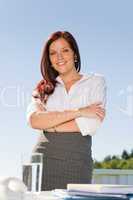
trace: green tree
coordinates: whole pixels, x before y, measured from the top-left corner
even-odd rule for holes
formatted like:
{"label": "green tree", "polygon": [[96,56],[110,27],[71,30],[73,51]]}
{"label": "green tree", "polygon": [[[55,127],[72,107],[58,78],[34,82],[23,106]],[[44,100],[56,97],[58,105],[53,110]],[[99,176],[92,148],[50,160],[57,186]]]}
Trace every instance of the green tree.
{"label": "green tree", "polygon": [[102,168],[102,162],[99,162],[95,160],[94,163],[94,168],[97,169]]}
{"label": "green tree", "polygon": [[133,158],[130,158],[127,162],[127,169],[133,169]]}
{"label": "green tree", "polygon": [[102,162],[102,168],[107,169],[111,169],[111,167],[110,163],[111,161],[108,162]]}
{"label": "green tree", "polygon": [[94,168],[98,168],[111,169],[133,169],[133,148],[129,154],[126,150],[122,150],[124,151],[122,153],[121,156],[115,155],[111,156],[111,155],[106,156],[103,160],[104,161],[99,162],[95,160],[94,164]]}
{"label": "green tree", "polygon": [[112,160],[116,159],[117,160],[121,159],[118,157],[120,156],[114,155],[112,156]]}
{"label": "green tree", "polygon": [[132,148],[129,156],[131,157],[129,158],[133,158],[133,150]]}
{"label": "green tree", "polygon": [[105,157],[103,161],[106,162],[113,160],[112,159],[110,155],[109,155]]}
{"label": "green tree", "polygon": [[123,160],[124,158],[126,160],[130,158],[129,153],[125,150],[124,149],[121,156]]}
{"label": "green tree", "polygon": [[123,159],[122,158],[119,162],[118,167],[118,169],[127,169],[127,160]]}

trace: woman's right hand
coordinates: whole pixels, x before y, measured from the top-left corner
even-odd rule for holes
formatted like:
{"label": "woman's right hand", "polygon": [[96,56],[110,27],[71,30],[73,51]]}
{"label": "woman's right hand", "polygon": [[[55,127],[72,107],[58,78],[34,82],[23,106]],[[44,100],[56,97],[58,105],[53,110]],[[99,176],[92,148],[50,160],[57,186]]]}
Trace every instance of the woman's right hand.
{"label": "woman's right hand", "polygon": [[103,121],[103,120],[105,116],[105,110],[102,106],[102,103],[100,102],[96,103],[95,103],[85,107],[79,109],[80,113],[82,117],[95,118],[97,118],[101,120],[99,121]]}

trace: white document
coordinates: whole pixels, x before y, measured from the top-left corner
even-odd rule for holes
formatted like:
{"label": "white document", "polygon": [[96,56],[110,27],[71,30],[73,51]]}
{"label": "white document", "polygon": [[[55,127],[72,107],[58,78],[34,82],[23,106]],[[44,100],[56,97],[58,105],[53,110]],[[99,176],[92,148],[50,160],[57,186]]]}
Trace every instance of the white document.
{"label": "white document", "polygon": [[69,184],[67,185],[67,189],[70,193],[70,191],[77,192],[75,191],[81,192],[79,191],[84,192],[100,193],[113,194],[133,194],[133,185],[118,185],[102,184]]}

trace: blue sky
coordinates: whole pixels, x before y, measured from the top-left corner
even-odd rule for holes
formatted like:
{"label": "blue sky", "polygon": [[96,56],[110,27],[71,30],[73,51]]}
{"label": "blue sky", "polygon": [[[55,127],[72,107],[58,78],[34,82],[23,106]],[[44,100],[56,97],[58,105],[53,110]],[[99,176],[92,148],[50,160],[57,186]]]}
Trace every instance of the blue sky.
{"label": "blue sky", "polygon": [[51,33],[58,30],[66,30],[71,32],[75,37],[79,45],[82,62],[82,68],[81,72],[86,73],[94,72],[104,74],[107,84],[107,114],[104,122],[93,138],[93,157],[99,160],[103,159],[108,154],[114,154],[119,155],[124,149],[131,150],[133,146],[133,115],[133,80],[132,76],[133,72],[133,27],[132,23],[133,15],[132,10],[133,4],[132,0],[113,0],[109,1],[105,0],[86,0],[82,1],[60,0],[55,1],[43,0],[36,1],[0,0],[0,67],[1,71],[0,76],[0,156],[1,163],[0,168],[0,176],[20,176],[21,172],[20,168],[21,164],[21,154],[24,153],[30,154],[39,134],[38,132],[31,129],[26,122],[26,109],[29,102],[32,90],[41,77],[39,64],[43,45]]}

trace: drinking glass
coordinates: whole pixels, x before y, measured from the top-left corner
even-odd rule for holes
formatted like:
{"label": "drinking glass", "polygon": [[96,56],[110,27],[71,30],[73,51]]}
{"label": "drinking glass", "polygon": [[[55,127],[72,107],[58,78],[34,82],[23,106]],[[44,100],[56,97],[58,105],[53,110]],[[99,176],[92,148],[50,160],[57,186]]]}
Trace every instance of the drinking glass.
{"label": "drinking glass", "polygon": [[27,157],[25,160],[25,157],[22,157],[22,180],[27,187],[27,190],[31,192],[40,192],[41,190],[42,178],[43,162],[43,154],[41,153],[32,153],[31,157],[30,157],[28,161]]}

